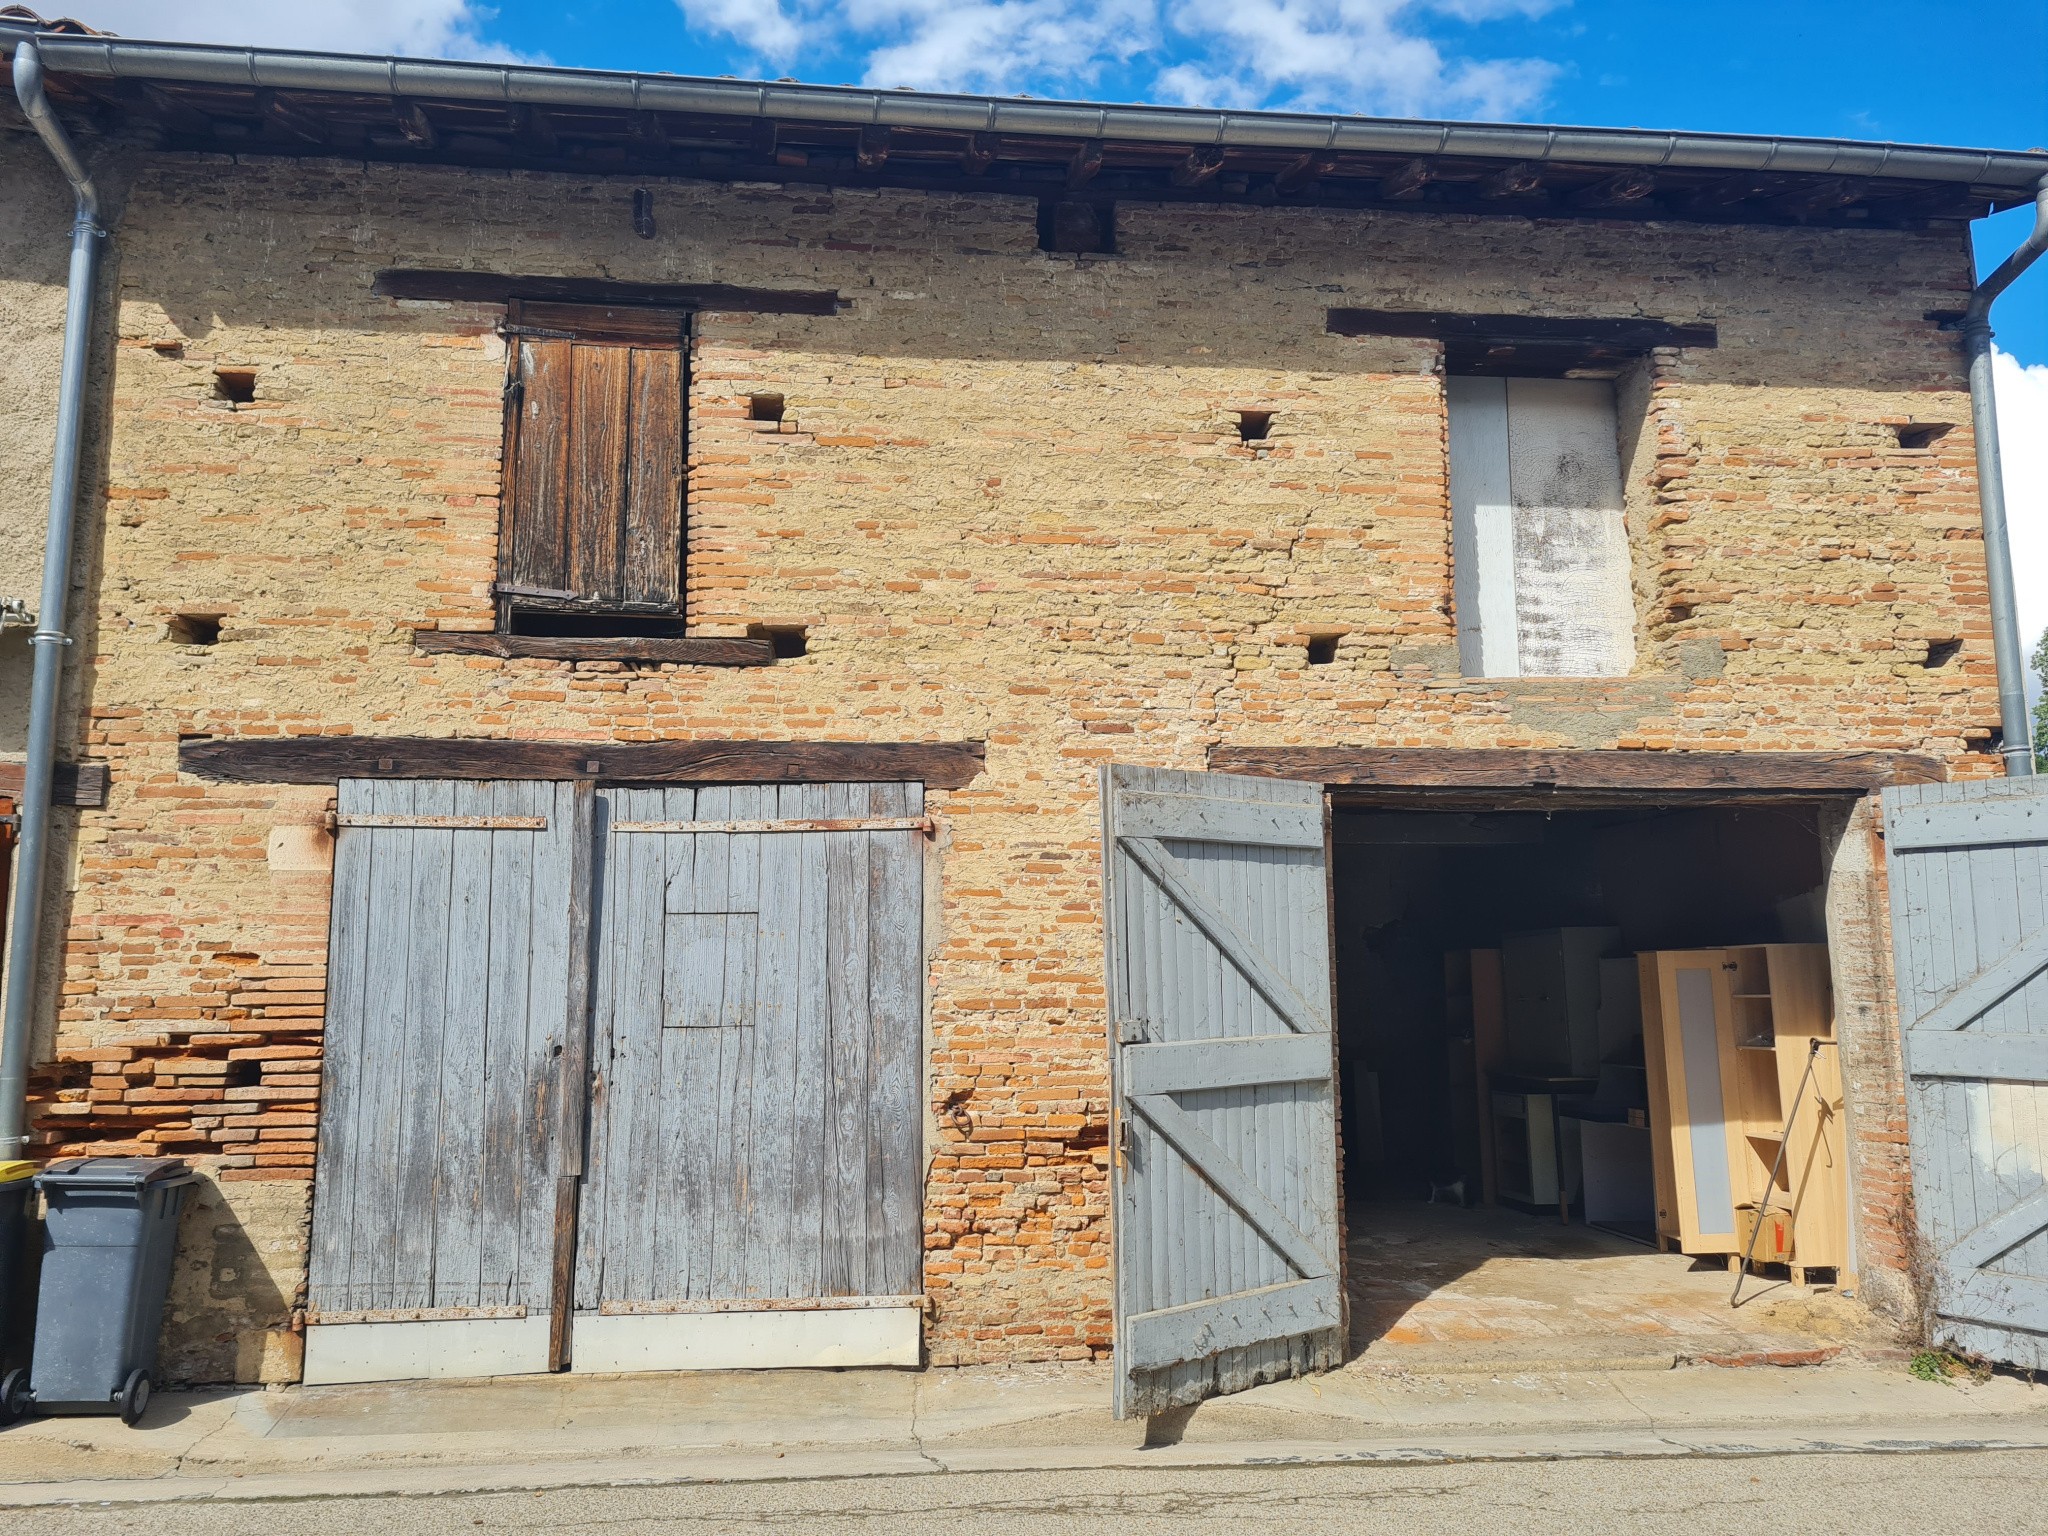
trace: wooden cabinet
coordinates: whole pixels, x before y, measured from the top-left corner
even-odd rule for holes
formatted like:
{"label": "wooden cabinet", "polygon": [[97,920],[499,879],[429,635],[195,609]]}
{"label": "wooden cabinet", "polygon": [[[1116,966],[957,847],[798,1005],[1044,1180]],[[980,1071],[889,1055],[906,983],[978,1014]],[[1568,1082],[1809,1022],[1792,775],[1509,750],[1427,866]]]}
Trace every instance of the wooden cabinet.
{"label": "wooden cabinet", "polygon": [[[1769,1213],[1785,1213],[1789,1223],[1789,1248],[1782,1234],[1758,1243],[1757,1258],[1787,1262],[1797,1270],[1847,1267],[1846,1173],[1841,1084],[1825,945],[1771,944],[1713,949],[1643,953],[1638,960],[1651,1107],[1659,1238],[1687,1253],[1740,1255],[1769,1189],[1766,1234],[1774,1232]],[[1779,1146],[1795,1103],[1782,1160]]]}

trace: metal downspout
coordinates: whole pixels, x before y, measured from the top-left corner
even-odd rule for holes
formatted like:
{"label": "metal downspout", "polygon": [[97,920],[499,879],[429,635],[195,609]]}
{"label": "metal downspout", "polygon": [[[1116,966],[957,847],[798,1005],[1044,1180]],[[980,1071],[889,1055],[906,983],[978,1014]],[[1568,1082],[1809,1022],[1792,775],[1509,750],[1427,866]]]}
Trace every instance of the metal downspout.
{"label": "metal downspout", "polygon": [[43,65],[34,42],[23,42],[14,50],[13,75],[16,95],[25,114],[75,192],[76,206],[70,258],[58,412],[39,612],[32,640],[33,668],[24,783],[20,806],[19,860],[10,936],[12,962],[5,977],[4,1025],[0,1025],[0,1161],[21,1157],[26,1143],[26,1090],[36,992],[63,654],[70,641],[64,629],[72,557],[86,372],[99,256],[105,233],[100,223],[97,190],[49,105],[43,89]]}
{"label": "metal downspout", "polygon": [[2033,776],[2035,768],[2026,700],[2025,653],[2019,631],[1993,387],[1992,331],[1989,316],[1993,303],[2048,247],[2048,176],[2042,178],[2037,188],[2035,226],[2028,239],[1974,289],[1960,323],[1967,359],[2002,733],[2000,749],[2008,777]]}

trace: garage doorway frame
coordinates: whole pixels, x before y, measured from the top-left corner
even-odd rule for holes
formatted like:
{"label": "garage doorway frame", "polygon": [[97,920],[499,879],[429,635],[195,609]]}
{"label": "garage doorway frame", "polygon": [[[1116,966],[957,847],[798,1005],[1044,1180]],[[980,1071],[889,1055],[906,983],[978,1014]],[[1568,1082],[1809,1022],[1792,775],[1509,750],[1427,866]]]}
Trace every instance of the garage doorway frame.
{"label": "garage doorway frame", "polygon": [[[1882,793],[1896,785],[1946,782],[1945,764],[1929,756],[1888,752],[1714,752],[1445,748],[1269,747],[1218,745],[1209,750],[1207,767],[1216,771],[1320,783],[1330,810],[1442,812],[1698,809],[1772,806],[1813,808],[1826,874],[1824,894],[1830,976],[1843,1060],[1850,1264],[1838,1282],[1894,1316],[1911,1316],[1919,1301],[1911,1257],[1915,1242],[1903,1132],[1906,1104],[1882,844]],[[1881,1184],[1905,1194],[1867,1210],[1859,1195]],[[1349,1296],[1348,1230],[1339,1236]],[[1865,1124],[1897,1127],[1880,1139],[1867,1136]]]}

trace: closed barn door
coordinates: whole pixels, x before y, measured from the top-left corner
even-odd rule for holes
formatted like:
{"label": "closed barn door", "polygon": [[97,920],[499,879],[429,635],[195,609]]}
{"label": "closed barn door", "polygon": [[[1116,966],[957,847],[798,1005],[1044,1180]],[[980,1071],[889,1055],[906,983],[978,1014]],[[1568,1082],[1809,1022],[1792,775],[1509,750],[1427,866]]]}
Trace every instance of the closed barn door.
{"label": "closed barn door", "polygon": [[1932,1265],[1933,1307],[1941,1340],[1966,1351],[2032,1370],[2048,1369],[2048,779],[2020,779],[1900,787],[1885,791],[1887,854],[1917,1219]]}
{"label": "closed barn door", "polygon": [[923,1136],[923,789],[914,783],[601,790],[598,932],[592,1044],[593,1092],[578,1261],[573,1369],[607,1371],[702,1366],[916,1364],[920,1345]]}
{"label": "closed barn door", "polygon": [[572,786],[541,783],[343,781],[339,788],[322,1101],[310,1261],[307,1381],[546,1370],[560,1052],[570,1040],[569,919],[578,798]]}
{"label": "closed barn door", "polygon": [[1114,1118],[1115,1406],[1118,1417],[1152,1413],[1341,1362],[1342,1332],[1325,819],[1321,786],[1270,779],[1111,766],[1102,775]]}

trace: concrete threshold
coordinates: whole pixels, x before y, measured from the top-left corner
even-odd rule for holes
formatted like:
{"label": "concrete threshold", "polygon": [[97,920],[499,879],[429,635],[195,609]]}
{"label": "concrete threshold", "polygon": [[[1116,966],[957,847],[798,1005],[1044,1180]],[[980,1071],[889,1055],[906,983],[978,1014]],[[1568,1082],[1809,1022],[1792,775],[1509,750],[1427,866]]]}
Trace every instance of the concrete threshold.
{"label": "concrete threshold", "polygon": [[2048,1448],[2048,1393],[2011,1378],[1960,1384],[1917,1382],[1896,1366],[1841,1365],[1802,1370],[1530,1371],[1442,1376],[1352,1370],[1265,1387],[1148,1424],[1111,1420],[1101,1368],[867,1372],[713,1373],[689,1377],[553,1378],[261,1392],[167,1395],[138,1430],[104,1419],[34,1419],[0,1433],[0,1506],[109,1505],[526,1491],[579,1487],[1141,1468],[1170,1469],[1601,1458],[1726,1457]]}

